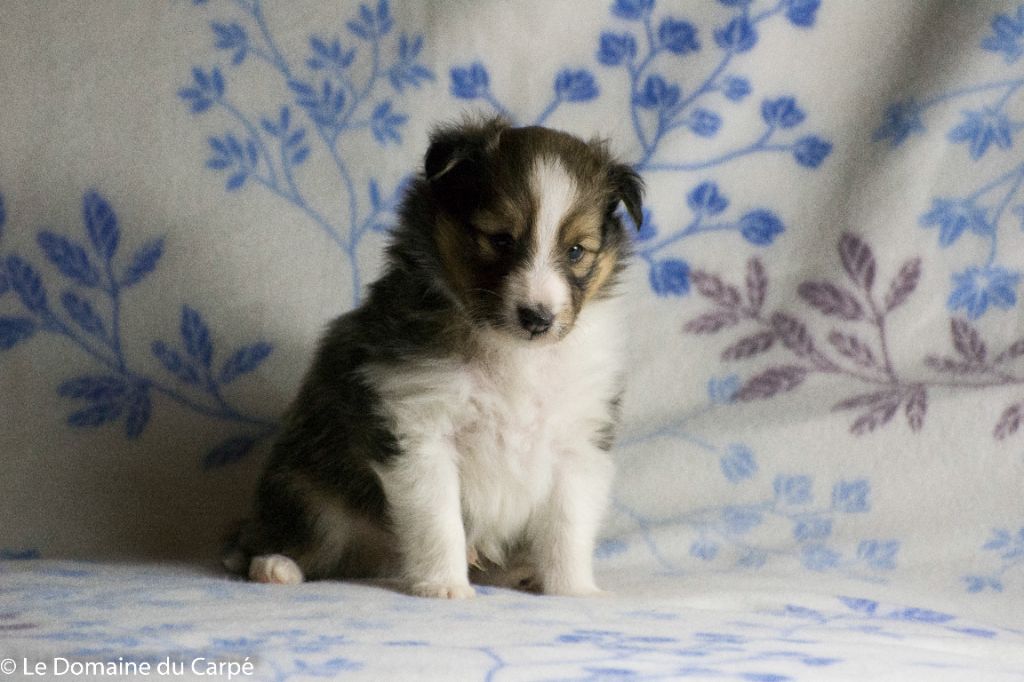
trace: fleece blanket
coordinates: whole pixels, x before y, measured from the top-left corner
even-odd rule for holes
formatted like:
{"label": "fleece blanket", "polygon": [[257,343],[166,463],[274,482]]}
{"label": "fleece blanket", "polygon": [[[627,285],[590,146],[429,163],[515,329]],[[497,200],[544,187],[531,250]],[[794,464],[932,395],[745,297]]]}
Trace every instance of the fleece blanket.
{"label": "fleece blanket", "polygon": [[[1024,666],[1024,318],[1020,293],[1024,259],[1024,6],[1016,2],[781,0],[546,2],[331,0],[200,0],[53,2],[10,0],[0,5],[0,518],[0,655],[18,664],[70,660],[251,660],[260,680],[360,674],[369,679],[423,675],[493,679],[602,679],[619,676],[714,679],[1022,679]],[[470,110],[602,137],[644,175],[649,192],[623,294],[631,301],[629,381],[616,457],[619,473],[597,557],[599,578],[616,596],[584,603],[486,589],[471,605],[423,603],[378,586],[325,583],[278,591],[226,580],[209,568],[224,530],[245,513],[280,415],[294,392],[325,322],[356,304],[377,271],[404,183],[420,166],[430,127]]]}

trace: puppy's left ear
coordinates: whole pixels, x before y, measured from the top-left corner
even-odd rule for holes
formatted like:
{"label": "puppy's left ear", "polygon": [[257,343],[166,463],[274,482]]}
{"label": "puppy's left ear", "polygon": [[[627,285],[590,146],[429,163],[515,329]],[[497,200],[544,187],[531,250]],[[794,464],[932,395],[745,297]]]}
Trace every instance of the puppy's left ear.
{"label": "puppy's left ear", "polygon": [[609,180],[612,190],[612,211],[620,201],[625,205],[626,209],[639,231],[643,220],[642,209],[642,202],[644,191],[644,182],[637,172],[627,164],[615,163],[609,169]]}
{"label": "puppy's left ear", "polygon": [[460,215],[470,213],[487,184],[487,157],[495,150],[502,132],[509,128],[509,124],[503,119],[495,117],[478,121],[471,120],[435,129],[431,136],[429,148],[424,159],[424,176],[435,198],[442,207],[452,213]]}

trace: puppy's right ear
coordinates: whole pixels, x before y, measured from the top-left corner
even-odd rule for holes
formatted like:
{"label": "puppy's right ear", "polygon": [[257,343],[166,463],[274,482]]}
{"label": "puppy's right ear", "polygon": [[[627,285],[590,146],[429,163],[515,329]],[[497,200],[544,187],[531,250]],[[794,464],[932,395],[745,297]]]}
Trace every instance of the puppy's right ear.
{"label": "puppy's right ear", "polygon": [[508,122],[498,117],[478,123],[467,123],[436,129],[431,136],[431,143],[424,160],[424,175],[435,197],[443,208],[459,215],[479,204],[483,189],[487,186],[486,169],[486,158],[496,148],[502,132],[510,127]]}

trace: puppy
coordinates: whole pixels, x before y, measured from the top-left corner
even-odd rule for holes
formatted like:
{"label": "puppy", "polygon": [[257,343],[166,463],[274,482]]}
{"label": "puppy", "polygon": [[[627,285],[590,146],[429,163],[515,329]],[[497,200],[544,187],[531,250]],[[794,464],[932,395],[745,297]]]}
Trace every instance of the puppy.
{"label": "puppy", "polygon": [[641,223],[642,181],[631,168],[612,159],[605,145],[541,127],[514,128],[498,118],[443,127],[433,133],[422,173],[408,188],[388,251],[384,275],[371,286],[365,304],[332,322],[283,426],[258,488],[254,517],[236,533],[224,563],[259,582],[290,583],[325,577],[394,577],[414,595],[441,598],[470,598],[469,566],[516,568],[514,581],[552,595],[596,594],[591,555],[612,479],[611,447],[622,386],[620,351],[623,326],[613,288],[629,254],[630,240],[616,212],[622,203],[637,226]]}

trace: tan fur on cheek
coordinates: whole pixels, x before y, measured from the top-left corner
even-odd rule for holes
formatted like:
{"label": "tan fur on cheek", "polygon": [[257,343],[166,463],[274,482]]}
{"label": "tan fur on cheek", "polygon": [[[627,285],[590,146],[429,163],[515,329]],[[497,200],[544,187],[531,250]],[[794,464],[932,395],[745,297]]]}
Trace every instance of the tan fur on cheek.
{"label": "tan fur on cheek", "polygon": [[443,218],[438,221],[434,236],[442,262],[447,282],[458,299],[464,303],[467,301],[467,293],[472,287],[472,273],[465,257],[466,241],[461,233],[461,227],[450,220]]}
{"label": "tan fur on cheek", "polygon": [[594,267],[593,274],[588,284],[584,298],[584,303],[601,292],[613,274],[615,270],[619,255],[617,251],[610,250],[600,253],[597,257],[597,261]]}

